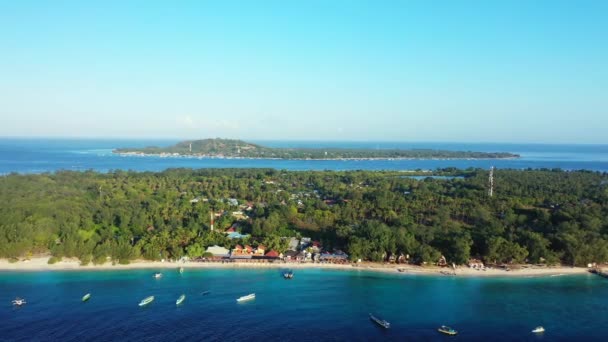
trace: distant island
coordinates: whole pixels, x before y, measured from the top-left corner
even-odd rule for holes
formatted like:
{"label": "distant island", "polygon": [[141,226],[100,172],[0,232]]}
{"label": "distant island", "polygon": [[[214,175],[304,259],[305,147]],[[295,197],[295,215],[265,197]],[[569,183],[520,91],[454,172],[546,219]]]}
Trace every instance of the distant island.
{"label": "distant island", "polygon": [[128,155],[192,156],[203,157],[230,158],[286,159],[497,159],[518,158],[520,155],[504,152],[483,152],[422,149],[395,149],[329,148],[271,148],[239,140],[215,138],[198,140],[184,141],[168,147],[120,148],[114,149],[113,153]]}

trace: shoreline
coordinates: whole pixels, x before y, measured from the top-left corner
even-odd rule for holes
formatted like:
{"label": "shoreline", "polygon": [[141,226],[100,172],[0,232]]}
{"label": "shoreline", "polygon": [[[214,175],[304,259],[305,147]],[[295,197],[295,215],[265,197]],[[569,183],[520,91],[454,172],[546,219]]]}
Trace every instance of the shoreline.
{"label": "shoreline", "polygon": [[110,153],[123,157],[147,157],[170,158],[203,159],[225,159],[248,160],[286,160],[309,161],[375,161],[408,160],[507,160],[520,159],[522,156],[494,157],[477,158],[473,157],[430,157],[426,158],[412,157],[364,157],[358,158],[354,157],[336,158],[295,158],[263,157],[250,157],[228,156],[203,155],[189,154],[157,153],[129,152],[117,152],[113,151]]}
{"label": "shoreline", "polygon": [[354,271],[367,271],[388,274],[409,275],[459,277],[472,277],[476,278],[497,277],[517,278],[526,277],[554,277],[566,275],[589,274],[588,268],[563,266],[547,267],[527,266],[509,271],[498,269],[488,269],[484,271],[463,267],[457,267],[455,271],[447,267],[424,267],[412,265],[382,264],[377,263],[343,264],[297,263],[255,263],[233,262],[228,263],[214,262],[168,262],[137,260],[125,265],[107,263],[100,265],[93,265],[81,266],[77,259],[66,259],[54,264],[48,264],[48,257],[36,257],[29,260],[10,262],[6,259],[0,259],[0,272],[8,271],[23,272],[54,271],[102,271],[113,270],[178,269],[182,267],[186,269],[322,269]]}

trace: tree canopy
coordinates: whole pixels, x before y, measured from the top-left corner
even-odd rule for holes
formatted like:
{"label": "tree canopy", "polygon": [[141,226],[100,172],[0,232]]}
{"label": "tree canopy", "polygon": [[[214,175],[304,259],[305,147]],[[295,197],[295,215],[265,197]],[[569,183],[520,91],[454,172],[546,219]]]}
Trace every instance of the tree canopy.
{"label": "tree canopy", "polygon": [[[77,257],[84,262],[102,263],[109,259],[124,263],[137,258],[158,259],[202,256],[206,247],[216,244],[230,248],[239,243],[260,244],[283,253],[288,247],[285,237],[307,236],[320,241],[326,250],[342,249],[354,259],[381,261],[397,255],[409,255],[413,262],[436,262],[442,254],[450,263],[465,264],[472,256],[490,263],[561,263],[575,265],[608,261],[608,175],[598,172],[549,170],[496,170],[494,196],[489,197],[487,185],[488,171],[476,169],[460,170],[450,169],[438,170],[436,174],[459,177],[414,179],[401,172],[355,171],[290,171],[266,169],[170,169],[160,173],[117,171],[107,173],[66,171],[34,175],[9,174],[0,178],[0,257],[13,258],[49,252],[56,257]],[[228,239],[223,231],[235,223],[241,233],[250,234],[246,241]],[[214,231],[210,231],[210,215],[217,214]],[[243,212],[239,218],[232,213]]]}

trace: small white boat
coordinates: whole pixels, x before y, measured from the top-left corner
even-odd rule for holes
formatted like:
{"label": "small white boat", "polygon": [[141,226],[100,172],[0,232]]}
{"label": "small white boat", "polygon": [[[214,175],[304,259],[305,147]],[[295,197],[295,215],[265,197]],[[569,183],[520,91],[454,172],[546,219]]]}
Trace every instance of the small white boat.
{"label": "small white boat", "polygon": [[255,293],[253,293],[248,295],[240,297],[237,300],[237,302],[241,302],[255,299]]}
{"label": "small white boat", "polygon": [[439,332],[450,336],[454,336],[458,334],[458,332],[454,329],[448,326],[447,326],[444,325],[439,328],[438,329]]}
{"label": "small white boat", "polygon": [[22,299],[18,297],[16,299],[12,301],[12,304],[16,306],[21,306],[25,304],[26,304],[26,303],[25,299]]}
{"label": "small white boat", "polygon": [[82,298],[82,302],[85,302],[89,300],[91,296],[91,295],[92,294],[89,293],[85,294]]}
{"label": "small white boat", "polygon": [[176,305],[179,305],[183,303],[186,297],[185,294],[182,294],[176,301]]}
{"label": "small white boat", "polygon": [[184,271],[184,268],[182,267],[179,268],[179,272],[181,275]]}
{"label": "small white boat", "polygon": [[162,273],[155,273],[154,276],[154,278],[158,279],[162,277]]}
{"label": "small white boat", "polygon": [[142,300],[139,304],[140,307],[147,305],[153,301],[154,301],[154,296],[149,296]]}
{"label": "small white boat", "polygon": [[536,328],[532,330],[532,333],[541,334],[539,333],[544,333],[545,331],[544,327],[540,326],[536,327]]}
{"label": "small white boat", "polygon": [[372,321],[386,329],[390,328],[390,323],[387,321],[383,319],[376,317],[370,313],[369,316]]}

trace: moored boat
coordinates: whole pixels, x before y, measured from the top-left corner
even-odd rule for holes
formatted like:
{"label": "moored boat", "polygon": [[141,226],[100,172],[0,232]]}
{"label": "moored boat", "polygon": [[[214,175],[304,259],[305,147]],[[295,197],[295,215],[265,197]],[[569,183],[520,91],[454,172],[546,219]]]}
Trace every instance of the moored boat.
{"label": "moored boat", "polygon": [[287,279],[292,279],[293,277],[293,271],[291,271],[283,273],[284,278]]}
{"label": "moored boat", "polygon": [[207,295],[211,292],[209,291],[205,291],[200,294],[202,295]]}
{"label": "moored boat", "polygon": [[443,325],[437,330],[441,333],[448,335],[453,336],[458,334],[458,332],[452,328],[448,326]]}
{"label": "moored boat", "polygon": [[147,305],[153,301],[154,301],[154,296],[149,296],[142,300],[139,304],[140,307],[143,306]]}
{"label": "moored boat", "polygon": [[179,268],[179,272],[181,275],[184,271],[184,268],[182,267]]}
{"label": "moored boat", "polygon": [[545,331],[544,327],[540,326],[536,327],[536,328],[532,330],[532,333],[541,334],[539,333],[544,333]]}
{"label": "moored boat", "polygon": [[370,312],[369,316],[371,320],[386,329],[390,328],[390,323],[387,321],[374,316]]}
{"label": "moored boat", "polygon": [[240,297],[237,300],[237,302],[241,302],[255,299],[255,293],[253,293],[248,295]]}
{"label": "moored boat", "polygon": [[18,297],[12,301],[12,304],[16,306],[21,306],[25,304],[26,304],[26,303],[25,299],[23,299]]}
{"label": "moored boat", "polygon": [[182,294],[176,301],[176,305],[179,305],[183,303],[186,297],[185,294]]}
{"label": "moored boat", "polygon": [[154,278],[158,279],[162,277],[162,273],[155,273],[154,276]]}
{"label": "moored boat", "polygon": [[92,294],[89,293],[85,294],[82,298],[82,302],[85,302],[89,300],[91,296],[91,295]]}

